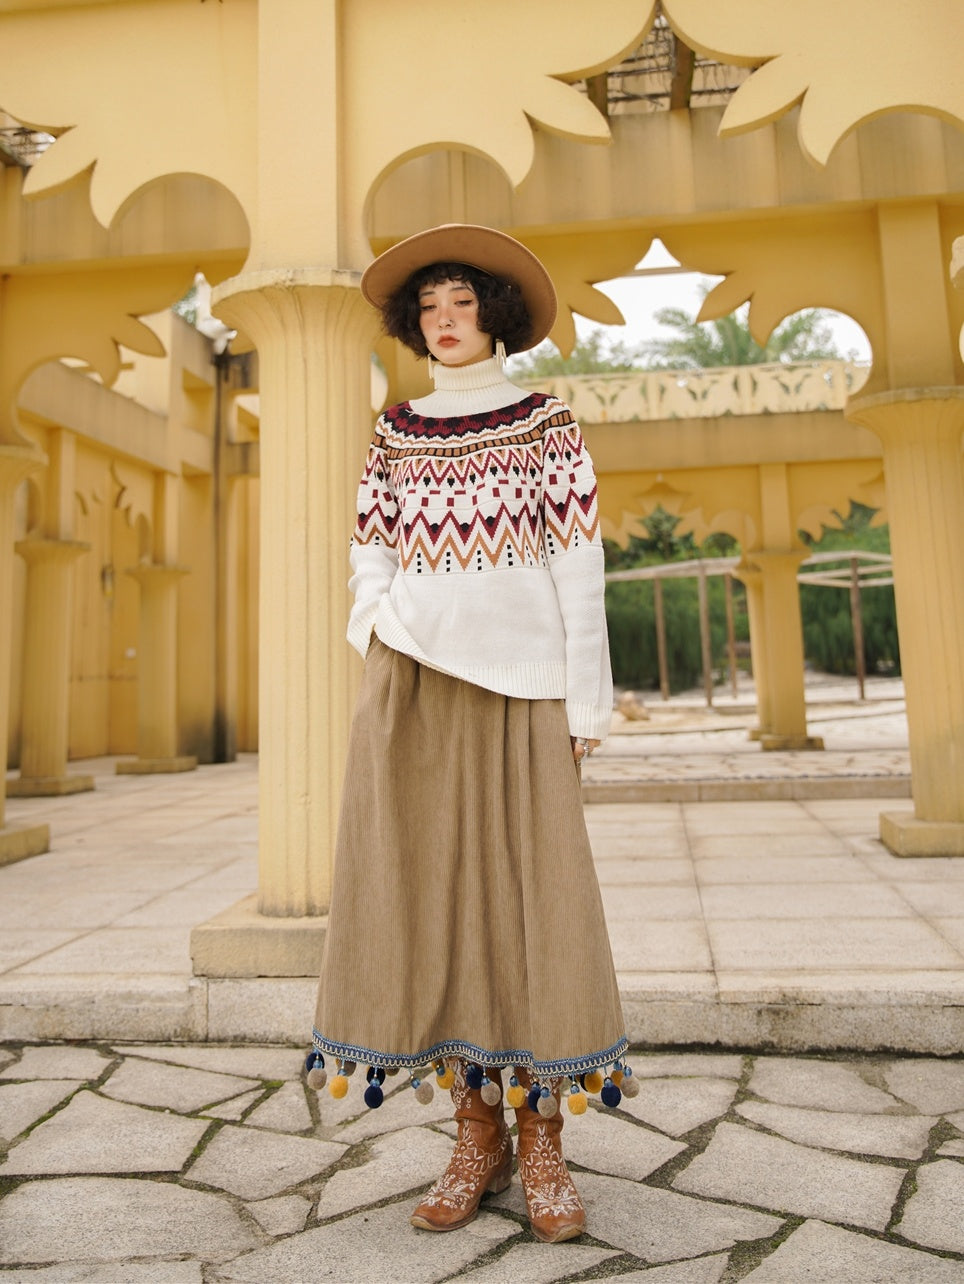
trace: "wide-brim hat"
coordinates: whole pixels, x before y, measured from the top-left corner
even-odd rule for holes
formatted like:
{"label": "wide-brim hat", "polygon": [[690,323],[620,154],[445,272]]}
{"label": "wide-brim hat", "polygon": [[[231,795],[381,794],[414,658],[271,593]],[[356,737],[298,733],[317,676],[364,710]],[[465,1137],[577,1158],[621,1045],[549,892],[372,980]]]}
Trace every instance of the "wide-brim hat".
{"label": "wide-brim hat", "polygon": [[556,293],[550,277],[540,260],[520,242],[503,232],[481,225],[452,223],[426,230],[399,242],[381,254],[365,271],[361,280],[361,290],[364,297],[380,310],[396,290],[416,271],[437,262],[462,263],[492,275],[509,279],[518,286],[531,321],[532,333],[529,346],[533,347],[547,337],[554,323],[557,310]]}

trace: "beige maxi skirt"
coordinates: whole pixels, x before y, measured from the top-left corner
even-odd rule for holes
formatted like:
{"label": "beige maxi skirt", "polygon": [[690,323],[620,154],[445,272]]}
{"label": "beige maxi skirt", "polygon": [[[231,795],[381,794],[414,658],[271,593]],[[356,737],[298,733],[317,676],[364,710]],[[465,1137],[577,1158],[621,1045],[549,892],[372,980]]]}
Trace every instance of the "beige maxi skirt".
{"label": "beige maxi skirt", "polygon": [[627,1046],[606,925],[584,819],[563,701],[509,698],[429,668],[373,638],[350,736],[330,911],[316,1009],[314,1048],[324,1056],[386,1070],[400,1068],[414,1071],[457,1055],[482,1067],[524,1066],[539,1078],[580,1075],[616,1062]]}

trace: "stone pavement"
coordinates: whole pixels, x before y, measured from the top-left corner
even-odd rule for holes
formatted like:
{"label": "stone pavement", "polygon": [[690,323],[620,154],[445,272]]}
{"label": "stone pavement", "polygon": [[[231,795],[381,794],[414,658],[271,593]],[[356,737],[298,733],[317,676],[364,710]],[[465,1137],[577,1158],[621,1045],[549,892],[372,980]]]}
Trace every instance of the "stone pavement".
{"label": "stone pavement", "polygon": [[786,1057],[729,1053],[647,1053],[630,1057],[642,1090],[613,1111],[597,1105],[565,1122],[566,1150],[589,1215],[587,1235],[555,1247],[536,1242],[528,1228],[518,1178],[465,1229],[440,1236],[409,1227],[410,1209],[447,1162],[453,1131],[448,1094],[438,1091],[430,1105],[420,1106],[401,1075],[378,1110],[366,1110],[356,1081],[342,1102],[302,1085],[302,1050],[275,1046],[87,1044],[0,1045],[0,1280],[56,1284],[309,1284],[322,1279],[348,1284],[415,1284],[456,1279],[482,1284],[534,1284],[603,1279],[651,1284],[959,1284],[964,1277],[964,1060],[892,1056]]}

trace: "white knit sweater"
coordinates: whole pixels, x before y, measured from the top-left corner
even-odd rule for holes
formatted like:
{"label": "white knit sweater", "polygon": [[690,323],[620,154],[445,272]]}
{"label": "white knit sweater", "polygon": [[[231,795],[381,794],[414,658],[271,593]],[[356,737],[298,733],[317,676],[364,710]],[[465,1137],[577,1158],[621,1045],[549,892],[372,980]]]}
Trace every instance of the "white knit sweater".
{"label": "white knit sweater", "polygon": [[434,668],[480,686],[517,698],[565,698],[570,734],[602,739],[610,728],[613,696],[604,607],[603,553],[599,531],[595,475],[579,429],[566,403],[541,393],[528,393],[509,382],[495,358],[461,368],[436,367],[436,392],[388,409],[378,420],[358,494],[358,521],[351,542],[353,608],[348,627],[348,640],[365,656],[373,629],[382,642]]}

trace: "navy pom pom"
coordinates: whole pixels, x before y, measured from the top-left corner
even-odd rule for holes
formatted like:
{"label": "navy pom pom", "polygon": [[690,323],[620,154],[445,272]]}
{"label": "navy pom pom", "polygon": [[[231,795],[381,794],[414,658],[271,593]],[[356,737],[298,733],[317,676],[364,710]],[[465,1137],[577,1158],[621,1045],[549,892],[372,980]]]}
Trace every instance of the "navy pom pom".
{"label": "navy pom pom", "polygon": [[323,1055],[316,1050],[312,1050],[306,1057],[305,1068],[306,1074],[315,1068],[324,1068],[325,1062]]}
{"label": "navy pom pom", "polygon": [[466,1085],[473,1090],[477,1090],[481,1088],[483,1079],[483,1070],[477,1065],[468,1065],[466,1072]]}
{"label": "navy pom pom", "polygon": [[538,1104],[542,1094],[542,1090],[539,1085],[535,1085],[530,1090],[528,1094],[527,1102],[529,1109],[534,1112],[538,1112]]}
{"label": "navy pom pom", "polygon": [[619,1104],[622,1095],[618,1086],[607,1076],[601,1093],[601,1097],[604,1105],[611,1108],[615,1108]]}
{"label": "navy pom pom", "polygon": [[381,1067],[369,1066],[367,1073],[367,1080],[369,1084],[377,1083],[379,1085],[383,1084],[386,1076],[385,1069]]}
{"label": "navy pom pom", "polygon": [[364,1101],[369,1108],[375,1109],[381,1106],[383,1102],[384,1096],[382,1088],[378,1081],[371,1081],[365,1091],[364,1096]]}

